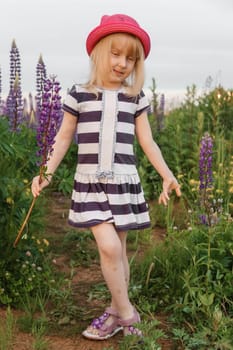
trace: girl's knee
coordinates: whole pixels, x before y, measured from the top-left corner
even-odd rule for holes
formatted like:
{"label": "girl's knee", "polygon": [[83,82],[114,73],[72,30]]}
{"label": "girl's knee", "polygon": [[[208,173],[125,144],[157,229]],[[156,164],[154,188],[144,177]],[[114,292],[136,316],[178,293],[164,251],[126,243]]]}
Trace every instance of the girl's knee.
{"label": "girl's knee", "polygon": [[122,258],[122,250],[120,240],[119,243],[116,239],[115,241],[107,240],[98,246],[101,258],[107,258],[113,260]]}

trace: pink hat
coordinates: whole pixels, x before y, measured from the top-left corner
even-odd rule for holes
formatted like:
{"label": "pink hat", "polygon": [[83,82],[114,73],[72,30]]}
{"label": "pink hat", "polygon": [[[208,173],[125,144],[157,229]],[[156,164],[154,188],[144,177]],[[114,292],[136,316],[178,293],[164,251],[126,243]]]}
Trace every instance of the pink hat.
{"label": "pink hat", "polygon": [[137,37],[141,42],[143,46],[144,50],[145,58],[147,57],[150,51],[150,38],[146,31],[142,29],[136,21],[132,17],[122,14],[117,14],[110,16],[106,15],[102,16],[101,20],[100,25],[93,29],[89,34],[86,41],[86,48],[89,56],[92,50],[99,40],[106,36],[110,34],[122,32],[120,33],[126,33],[131,34]]}

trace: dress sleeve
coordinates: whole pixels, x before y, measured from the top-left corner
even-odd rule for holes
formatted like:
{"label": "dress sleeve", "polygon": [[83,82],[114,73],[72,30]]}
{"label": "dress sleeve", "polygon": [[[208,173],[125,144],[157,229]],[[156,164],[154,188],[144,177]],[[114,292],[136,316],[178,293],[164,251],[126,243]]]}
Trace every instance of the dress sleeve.
{"label": "dress sleeve", "polygon": [[135,117],[138,117],[142,112],[147,111],[149,112],[150,110],[150,105],[148,100],[143,90],[141,90],[140,94],[138,96],[138,101],[137,105],[138,103],[137,109],[135,115]]}
{"label": "dress sleeve", "polygon": [[79,116],[79,112],[78,89],[78,85],[73,85],[71,89],[68,91],[67,95],[63,104],[63,110],[77,117]]}

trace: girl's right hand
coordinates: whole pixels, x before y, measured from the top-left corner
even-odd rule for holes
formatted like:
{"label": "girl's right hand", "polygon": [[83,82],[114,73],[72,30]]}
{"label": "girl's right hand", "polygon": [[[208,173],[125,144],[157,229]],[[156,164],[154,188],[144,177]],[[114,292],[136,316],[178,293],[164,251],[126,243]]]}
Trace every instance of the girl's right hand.
{"label": "girl's right hand", "polygon": [[38,175],[39,176],[35,176],[32,181],[31,190],[34,197],[35,197],[39,196],[41,191],[42,191],[42,189],[49,185],[50,181],[51,180],[47,179],[44,178],[41,183],[40,180],[40,176]]}

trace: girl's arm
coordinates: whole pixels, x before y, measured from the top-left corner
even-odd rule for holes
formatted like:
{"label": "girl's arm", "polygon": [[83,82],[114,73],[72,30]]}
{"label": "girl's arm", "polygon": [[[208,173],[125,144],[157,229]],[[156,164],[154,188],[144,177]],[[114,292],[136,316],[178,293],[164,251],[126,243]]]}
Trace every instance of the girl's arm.
{"label": "girl's arm", "polygon": [[69,148],[74,136],[77,126],[77,118],[71,114],[65,111],[61,126],[55,138],[55,142],[53,146],[53,151],[49,159],[46,164],[46,173],[49,175],[39,184],[39,176],[34,177],[33,179],[31,188],[33,196],[36,197],[40,194],[41,190],[48,185],[51,180],[52,176],[61,162]]}
{"label": "girl's arm", "polygon": [[166,205],[169,198],[169,194],[172,190],[176,191],[177,196],[181,195],[180,187],[176,179],[171,171],[167,165],[158,146],[153,139],[151,129],[146,112],[144,112],[139,116],[137,117],[135,122],[136,124],[136,130],[135,128],[137,138],[139,143],[148,159],[156,170],[160,175],[163,179],[163,191],[160,195],[159,199],[159,203]]}

